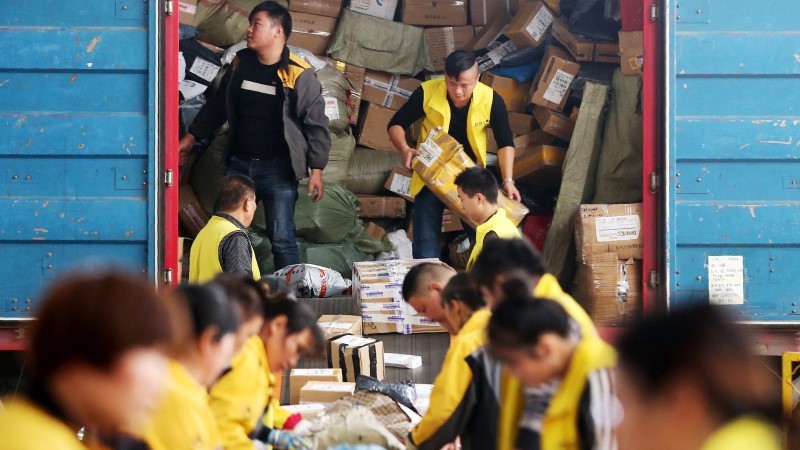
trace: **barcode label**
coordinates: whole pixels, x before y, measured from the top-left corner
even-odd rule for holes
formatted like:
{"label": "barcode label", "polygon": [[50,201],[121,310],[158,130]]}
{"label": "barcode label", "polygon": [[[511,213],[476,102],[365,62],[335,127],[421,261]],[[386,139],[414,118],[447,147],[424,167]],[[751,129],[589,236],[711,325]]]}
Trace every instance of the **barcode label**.
{"label": "barcode label", "polygon": [[625,215],[627,216],[603,217],[599,217],[595,218],[596,230],[596,240],[598,243],[605,242],[624,241],[637,240],[641,231],[640,219],[638,215]]}
{"label": "barcode label", "polygon": [[534,40],[538,42],[547,31],[554,19],[553,14],[543,5],[526,28],[526,31],[532,36]]}
{"label": "barcode label", "polygon": [[324,97],[325,105],[325,114],[329,120],[338,120],[340,119],[338,102],[336,98],[332,97],[328,97]]}
{"label": "barcode label", "polygon": [[544,99],[550,102],[560,104],[565,96],[574,78],[574,76],[560,69],[558,69],[543,96]]}

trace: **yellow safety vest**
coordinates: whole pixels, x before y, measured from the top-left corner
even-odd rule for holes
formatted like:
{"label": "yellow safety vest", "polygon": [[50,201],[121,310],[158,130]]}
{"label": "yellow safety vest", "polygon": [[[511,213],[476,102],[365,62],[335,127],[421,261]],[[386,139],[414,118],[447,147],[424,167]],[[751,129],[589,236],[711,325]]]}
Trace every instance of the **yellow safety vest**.
{"label": "yellow safety vest", "polygon": [[[467,135],[470,146],[478,159],[477,164],[486,167],[487,129],[490,124],[491,110],[494,92],[490,87],[478,81],[473,93],[467,117]],[[421,85],[424,93],[423,106],[424,115],[417,147],[425,140],[432,129],[441,126],[444,132],[448,132],[451,117],[451,113],[448,101],[445,80],[440,78],[425,82]],[[424,181],[414,172],[410,189],[412,197],[416,195],[424,188]]]}
{"label": "yellow safety vest", "polygon": [[481,253],[485,236],[490,232],[495,232],[500,239],[512,239],[521,237],[519,231],[512,221],[507,218],[507,214],[505,209],[499,208],[495,214],[490,217],[487,221],[482,224],[477,226],[476,231],[476,241],[465,269],[470,270],[478,256]]}
{"label": "yellow safety vest", "polygon": [[72,428],[37,405],[20,397],[15,400],[10,400],[7,404],[7,408],[0,413],[0,431],[1,441],[0,448],[7,449],[15,449],[46,450],[52,449],[67,450],[85,450],[90,447],[78,440],[77,430]]}
{"label": "yellow safety vest", "polygon": [[717,430],[703,445],[701,450],[779,450],[783,448],[780,432],[775,426],[764,420],[754,416],[745,416],[729,422]]}
{"label": "yellow safety vest", "polygon": [[[208,282],[223,272],[219,257],[219,246],[223,239],[231,233],[247,233],[230,221],[222,217],[214,215],[196,237],[192,245],[190,253],[190,265],[189,282],[195,284]],[[252,262],[252,273],[255,280],[259,280],[261,277],[255,254],[251,246]]]}

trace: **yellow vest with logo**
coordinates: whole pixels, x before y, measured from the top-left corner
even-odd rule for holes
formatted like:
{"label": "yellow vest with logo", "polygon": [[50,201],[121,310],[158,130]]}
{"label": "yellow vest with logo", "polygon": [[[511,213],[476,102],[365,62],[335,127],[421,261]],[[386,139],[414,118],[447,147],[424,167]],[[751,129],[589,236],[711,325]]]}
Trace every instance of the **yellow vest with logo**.
{"label": "yellow vest with logo", "polygon": [[511,220],[507,218],[507,214],[505,209],[499,208],[495,214],[491,216],[488,220],[476,228],[476,241],[465,269],[470,270],[478,256],[481,253],[485,236],[490,232],[495,232],[500,239],[512,239],[521,237],[517,228]]}
{"label": "yellow vest with logo", "polygon": [[[190,252],[190,265],[189,282],[195,284],[208,282],[223,272],[219,257],[219,247],[223,239],[231,233],[245,233],[232,222],[222,217],[214,215],[200,232],[193,243]],[[254,251],[251,246],[252,264],[252,273],[255,280],[259,280],[261,277]]]}
{"label": "yellow vest with logo", "polygon": [[[491,110],[494,92],[491,88],[479,81],[474,89],[467,117],[467,136],[470,146],[478,159],[476,163],[482,167],[486,167],[487,129],[490,124]],[[451,116],[450,107],[447,98],[445,79],[439,78],[422,83],[424,96],[423,103],[424,116],[418,141],[417,148],[425,140],[432,129],[441,126],[444,132],[448,132]],[[410,189],[412,197],[416,195],[424,188],[424,181],[414,172]]]}
{"label": "yellow vest with logo", "polygon": [[36,404],[20,396],[9,401],[5,410],[0,411],[0,448],[11,449],[48,450],[52,449],[67,450],[85,450],[92,447],[78,440],[77,429],[71,427]]}

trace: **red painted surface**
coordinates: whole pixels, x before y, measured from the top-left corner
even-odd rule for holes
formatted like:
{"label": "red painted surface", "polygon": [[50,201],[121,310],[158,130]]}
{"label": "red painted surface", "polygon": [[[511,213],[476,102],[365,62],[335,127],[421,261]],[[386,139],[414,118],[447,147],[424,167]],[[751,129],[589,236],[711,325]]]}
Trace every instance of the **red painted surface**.
{"label": "red painted surface", "polygon": [[173,284],[179,284],[180,276],[178,265],[180,254],[178,247],[178,194],[179,186],[178,145],[179,114],[178,67],[179,39],[179,19],[178,15],[179,7],[178,0],[172,0],[174,15],[165,15],[164,30],[164,102],[163,107],[164,129],[164,170],[173,172],[173,186],[165,186],[163,223],[164,229],[164,239],[163,256],[164,270],[172,270],[173,278]]}
{"label": "red painted surface", "polygon": [[24,333],[21,327],[13,327],[9,328],[0,328],[0,351],[20,351],[25,349],[24,340]]}
{"label": "red painted surface", "polygon": [[621,31],[639,31],[643,30],[644,22],[650,19],[645,18],[644,10],[648,10],[649,8],[650,1],[642,0],[620,0],[620,8],[622,27]]}
{"label": "red painted surface", "polygon": [[525,219],[522,232],[539,251],[543,251],[545,242],[549,228],[553,218],[552,212],[547,214],[534,214],[528,215]]}

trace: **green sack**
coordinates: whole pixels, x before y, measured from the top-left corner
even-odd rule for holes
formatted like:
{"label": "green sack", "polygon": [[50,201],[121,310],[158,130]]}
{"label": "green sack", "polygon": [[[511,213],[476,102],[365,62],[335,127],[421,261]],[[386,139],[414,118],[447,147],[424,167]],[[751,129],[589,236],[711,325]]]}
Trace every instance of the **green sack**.
{"label": "green sack", "polygon": [[352,241],[347,241],[337,244],[315,244],[303,241],[298,241],[298,247],[300,252],[301,262],[308,264],[312,264],[332,269],[340,273],[345,278],[352,278],[352,267],[354,262],[366,261],[370,261],[374,260],[374,256],[358,250]]}
{"label": "green sack", "polygon": [[329,44],[328,51],[332,58],[357,66],[391,73],[397,75],[407,75],[412,76],[424,70],[435,71],[423,35],[423,28],[361,14],[345,9],[340,17],[337,29]]}
{"label": "green sack", "polygon": [[325,111],[329,121],[328,127],[331,132],[341,132],[349,129],[349,117],[351,112],[346,102],[349,85],[342,72],[341,72],[331,65],[327,64],[321,69],[315,72],[322,86],[322,94],[326,103]]}
{"label": "green sack", "polygon": [[[227,48],[245,39],[249,25],[248,17],[250,12],[264,0],[204,0],[197,3],[197,8],[193,23],[197,29],[200,40],[218,47]],[[277,0],[283,7],[288,7],[287,0]]]}
{"label": "green sack", "polygon": [[402,157],[399,152],[391,152],[375,150],[362,147],[356,147],[350,160],[349,168],[347,178],[345,185],[347,189],[356,194],[361,195],[380,195],[386,193],[384,185],[391,171],[395,166],[402,165]]}
{"label": "green sack", "polygon": [[343,132],[331,132],[331,148],[328,163],[323,171],[323,181],[326,183],[335,183],[344,185],[347,180],[351,158],[356,144],[355,139],[348,130]]}
{"label": "green sack", "polygon": [[326,185],[323,198],[317,203],[312,203],[312,198],[307,195],[308,184],[304,181],[299,188],[300,193],[295,212],[295,221],[298,238],[302,238],[309,242],[320,244],[335,243],[340,243],[345,241],[361,232],[363,225],[357,215],[357,201],[356,196],[339,185],[333,184]]}

